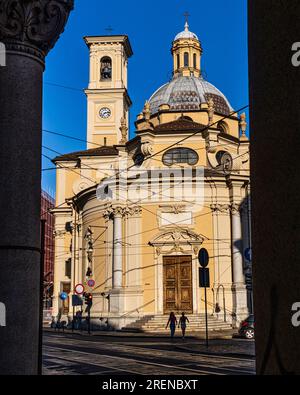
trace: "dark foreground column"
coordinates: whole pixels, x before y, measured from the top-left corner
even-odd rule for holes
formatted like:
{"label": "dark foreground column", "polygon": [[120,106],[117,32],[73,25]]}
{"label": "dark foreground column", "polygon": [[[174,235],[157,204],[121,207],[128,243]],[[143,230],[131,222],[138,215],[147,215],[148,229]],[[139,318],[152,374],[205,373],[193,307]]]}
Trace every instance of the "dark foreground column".
{"label": "dark foreground column", "polygon": [[254,306],[256,322],[257,373],[262,374],[300,374],[300,315],[292,311],[292,307],[297,301],[300,309],[300,177],[299,171],[300,151],[300,56],[291,51],[295,42],[300,42],[300,26],[299,22],[300,8],[299,0],[280,1],[276,0],[249,0],[249,35],[251,116],[252,218]]}
{"label": "dark foreground column", "polygon": [[5,304],[6,321],[2,318],[0,329],[0,374],[37,374],[38,364],[39,318],[40,238],[41,161],[42,95],[42,76],[44,68],[44,59],[49,50],[53,47],[64,27],[73,6],[73,0],[46,0],[34,1],[22,0],[17,2],[6,0],[0,2],[0,40],[6,46],[6,67],[0,67],[0,301],[3,313]]}

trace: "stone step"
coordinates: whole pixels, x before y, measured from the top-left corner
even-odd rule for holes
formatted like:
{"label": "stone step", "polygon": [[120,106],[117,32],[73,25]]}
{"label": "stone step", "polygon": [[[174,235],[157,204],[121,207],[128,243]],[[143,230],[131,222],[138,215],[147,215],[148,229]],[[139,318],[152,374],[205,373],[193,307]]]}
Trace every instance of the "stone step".
{"label": "stone step", "polygon": [[[159,333],[166,333],[165,327],[169,317],[168,315],[158,315],[156,316],[146,316],[130,324],[123,328],[124,331],[137,331]],[[205,331],[205,314],[191,314],[193,315],[188,315],[189,323],[187,323],[187,331]],[[212,316],[208,316],[208,331],[224,331],[232,329],[231,324],[222,320]],[[179,321],[180,314],[178,317],[178,323]]]}

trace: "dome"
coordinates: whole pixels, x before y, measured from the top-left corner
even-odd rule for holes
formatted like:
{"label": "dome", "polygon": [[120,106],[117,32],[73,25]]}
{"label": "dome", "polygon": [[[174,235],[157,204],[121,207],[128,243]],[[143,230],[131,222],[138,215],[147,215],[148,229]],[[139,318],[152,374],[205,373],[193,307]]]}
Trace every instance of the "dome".
{"label": "dome", "polygon": [[207,103],[209,99],[213,99],[215,106],[215,111],[223,115],[229,115],[233,110],[228,100],[216,87],[205,80],[201,77],[189,76],[178,76],[168,83],[159,88],[151,97],[149,100],[151,114],[158,112],[160,104],[169,104],[171,111],[199,110],[202,103]]}
{"label": "dome", "polygon": [[185,25],[185,30],[177,34],[174,40],[175,41],[179,39],[195,39],[199,41],[199,40],[196,34],[190,31],[189,32],[189,27],[187,23]]}

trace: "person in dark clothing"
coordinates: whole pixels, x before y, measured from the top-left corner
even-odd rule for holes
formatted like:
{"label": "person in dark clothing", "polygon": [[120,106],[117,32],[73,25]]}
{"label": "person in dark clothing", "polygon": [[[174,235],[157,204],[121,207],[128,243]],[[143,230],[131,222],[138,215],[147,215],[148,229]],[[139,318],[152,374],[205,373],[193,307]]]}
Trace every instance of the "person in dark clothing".
{"label": "person in dark clothing", "polygon": [[179,324],[178,327],[181,327],[182,333],[182,339],[186,338],[185,337],[186,327],[186,322],[189,322],[188,318],[186,317],[184,312],[182,312],[182,315],[179,320]]}
{"label": "person in dark clothing", "polygon": [[173,339],[175,334],[175,331],[177,323],[177,319],[174,313],[175,312],[171,312],[169,318],[168,323],[167,321],[166,330],[168,326],[170,327],[171,337],[171,339]]}

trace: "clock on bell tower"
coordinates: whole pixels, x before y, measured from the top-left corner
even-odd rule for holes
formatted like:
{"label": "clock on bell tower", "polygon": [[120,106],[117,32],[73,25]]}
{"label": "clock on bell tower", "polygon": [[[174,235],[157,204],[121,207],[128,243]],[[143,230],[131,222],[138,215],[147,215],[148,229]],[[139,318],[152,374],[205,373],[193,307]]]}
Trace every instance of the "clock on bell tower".
{"label": "clock on bell tower", "polygon": [[85,91],[87,98],[87,139],[88,141],[87,148],[96,148],[95,144],[100,145],[113,145],[124,144],[127,136],[122,135],[120,128],[124,122],[128,125],[129,118],[128,113],[131,105],[131,101],[127,91],[127,71],[128,59],[133,54],[128,37],[124,35],[114,35],[110,36],[95,36],[83,37],[90,51],[90,69],[89,86]]}

